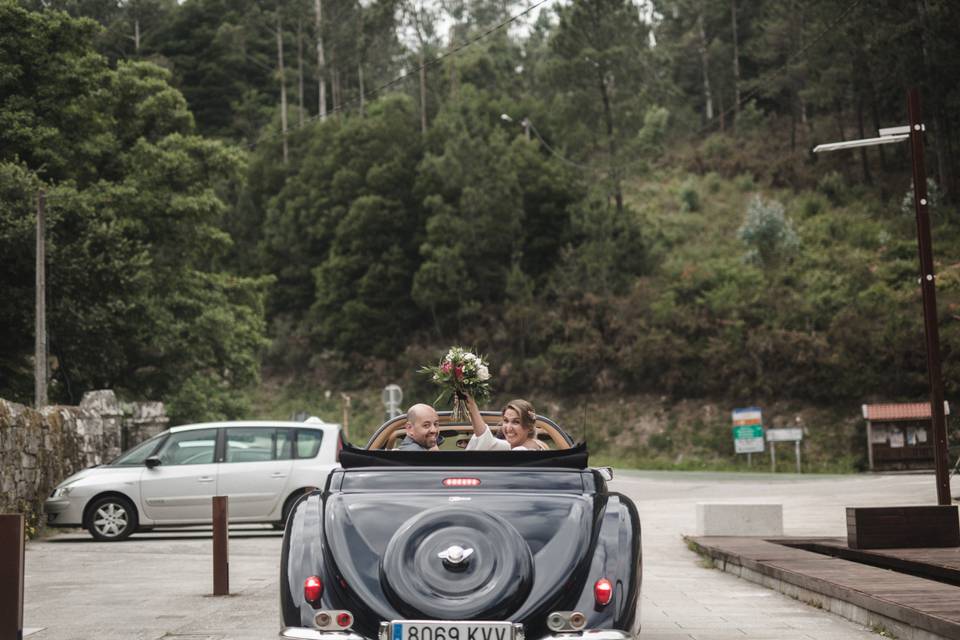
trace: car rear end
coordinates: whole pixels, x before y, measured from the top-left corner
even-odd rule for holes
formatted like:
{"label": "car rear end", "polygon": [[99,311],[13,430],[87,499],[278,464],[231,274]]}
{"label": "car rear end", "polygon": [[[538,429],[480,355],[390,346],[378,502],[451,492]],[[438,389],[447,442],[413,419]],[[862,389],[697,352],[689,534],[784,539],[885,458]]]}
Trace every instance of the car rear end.
{"label": "car rear end", "polygon": [[311,494],[297,504],[288,524],[283,546],[281,592],[282,637],[333,640],[518,640],[577,635],[602,640],[625,640],[639,632],[640,526],[633,503],[617,494],[609,494],[599,473],[585,469],[505,467],[401,467],[341,469],[332,473],[325,491]]}

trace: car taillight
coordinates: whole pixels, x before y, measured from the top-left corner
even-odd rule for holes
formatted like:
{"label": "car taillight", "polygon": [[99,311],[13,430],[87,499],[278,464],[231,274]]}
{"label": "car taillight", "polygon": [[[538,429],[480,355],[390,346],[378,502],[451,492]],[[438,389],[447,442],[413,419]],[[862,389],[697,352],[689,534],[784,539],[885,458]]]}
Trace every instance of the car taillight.
{"label": "car taillight", "polygon": [[609,580],[605,578],[601,578],[594,584],[594,592],[596,603],[597,605],[602,606],[609,604],[612,598],[613,592],[613,586]]}
{"label": "car taillight", "polygon": [[319,610],[314,617],[314,622],[318,629],[326,631],[337,631],[350,628],[353,624],[354,618],[351,612],[346,610]]}
{"label": "car taillight", "polygon": [[323,584],[319,577],[315,576],[309,576],[304,583],[304,599],[312,605],[316,606],[319,604],[323,589]]}
{"label": "car taillight", "polygon": [[480,485],[480,481],[478,478],[456,477],[452,477],[443,479],[442,484],[447,487],[471,487]]}

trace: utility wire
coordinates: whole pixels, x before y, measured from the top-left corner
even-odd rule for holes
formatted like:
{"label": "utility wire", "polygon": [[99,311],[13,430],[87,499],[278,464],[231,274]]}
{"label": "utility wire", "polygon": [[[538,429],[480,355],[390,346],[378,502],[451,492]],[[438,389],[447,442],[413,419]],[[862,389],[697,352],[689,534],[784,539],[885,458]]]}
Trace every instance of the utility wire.
{"label": "utility wire", "polygon": [[[540,6],[553,0],[538,0],[526,9],[510,17],[504,21],[488,29],[481,34],[454,48],[438,56],[427,61],[408,72],[404,73],[377,87],[337,106],[326,113],[327,117],[343,111],[352,106],[372,97],[418,73],[424,69],[428,69],[472,46],[497,31],[511,24]],[[248,148],[253,148],[262,143],[283,136],[284,132],[278,132],[261,138],[247,145]],[[303,124],[292,127],[287,131],[287,134],[323,118],[318,114],[305,119]]]}

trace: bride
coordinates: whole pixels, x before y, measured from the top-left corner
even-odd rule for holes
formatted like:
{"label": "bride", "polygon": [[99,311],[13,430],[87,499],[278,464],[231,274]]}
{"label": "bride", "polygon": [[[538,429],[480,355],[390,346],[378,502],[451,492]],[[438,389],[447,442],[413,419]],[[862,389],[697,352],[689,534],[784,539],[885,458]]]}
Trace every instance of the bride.
{"label": "bride", "polygon": [[466,402],[474,432],[467,445],[466,450],[542,450],[548,448],[536,438],[536,416],[532,404],[525,400],[517,399],[510,402],[502,409],[501,432],[506,440],[496,438],[486,424],[473,397],[467,393]]}

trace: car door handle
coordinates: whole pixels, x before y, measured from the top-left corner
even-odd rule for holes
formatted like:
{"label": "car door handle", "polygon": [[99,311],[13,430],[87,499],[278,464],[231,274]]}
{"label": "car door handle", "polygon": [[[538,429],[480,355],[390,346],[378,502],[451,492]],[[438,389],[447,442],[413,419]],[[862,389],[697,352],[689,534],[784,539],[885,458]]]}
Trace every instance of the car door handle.
{"label": "car door handle", "polygon": [[196,479],[200,483],[208,483],[213,482],[214,478],[211,476],[201,476]]}
{"label": "car door handle", "polygon": [[272,479],[273,478],[285,478],[287,473],[275,472],[271,474]]}

